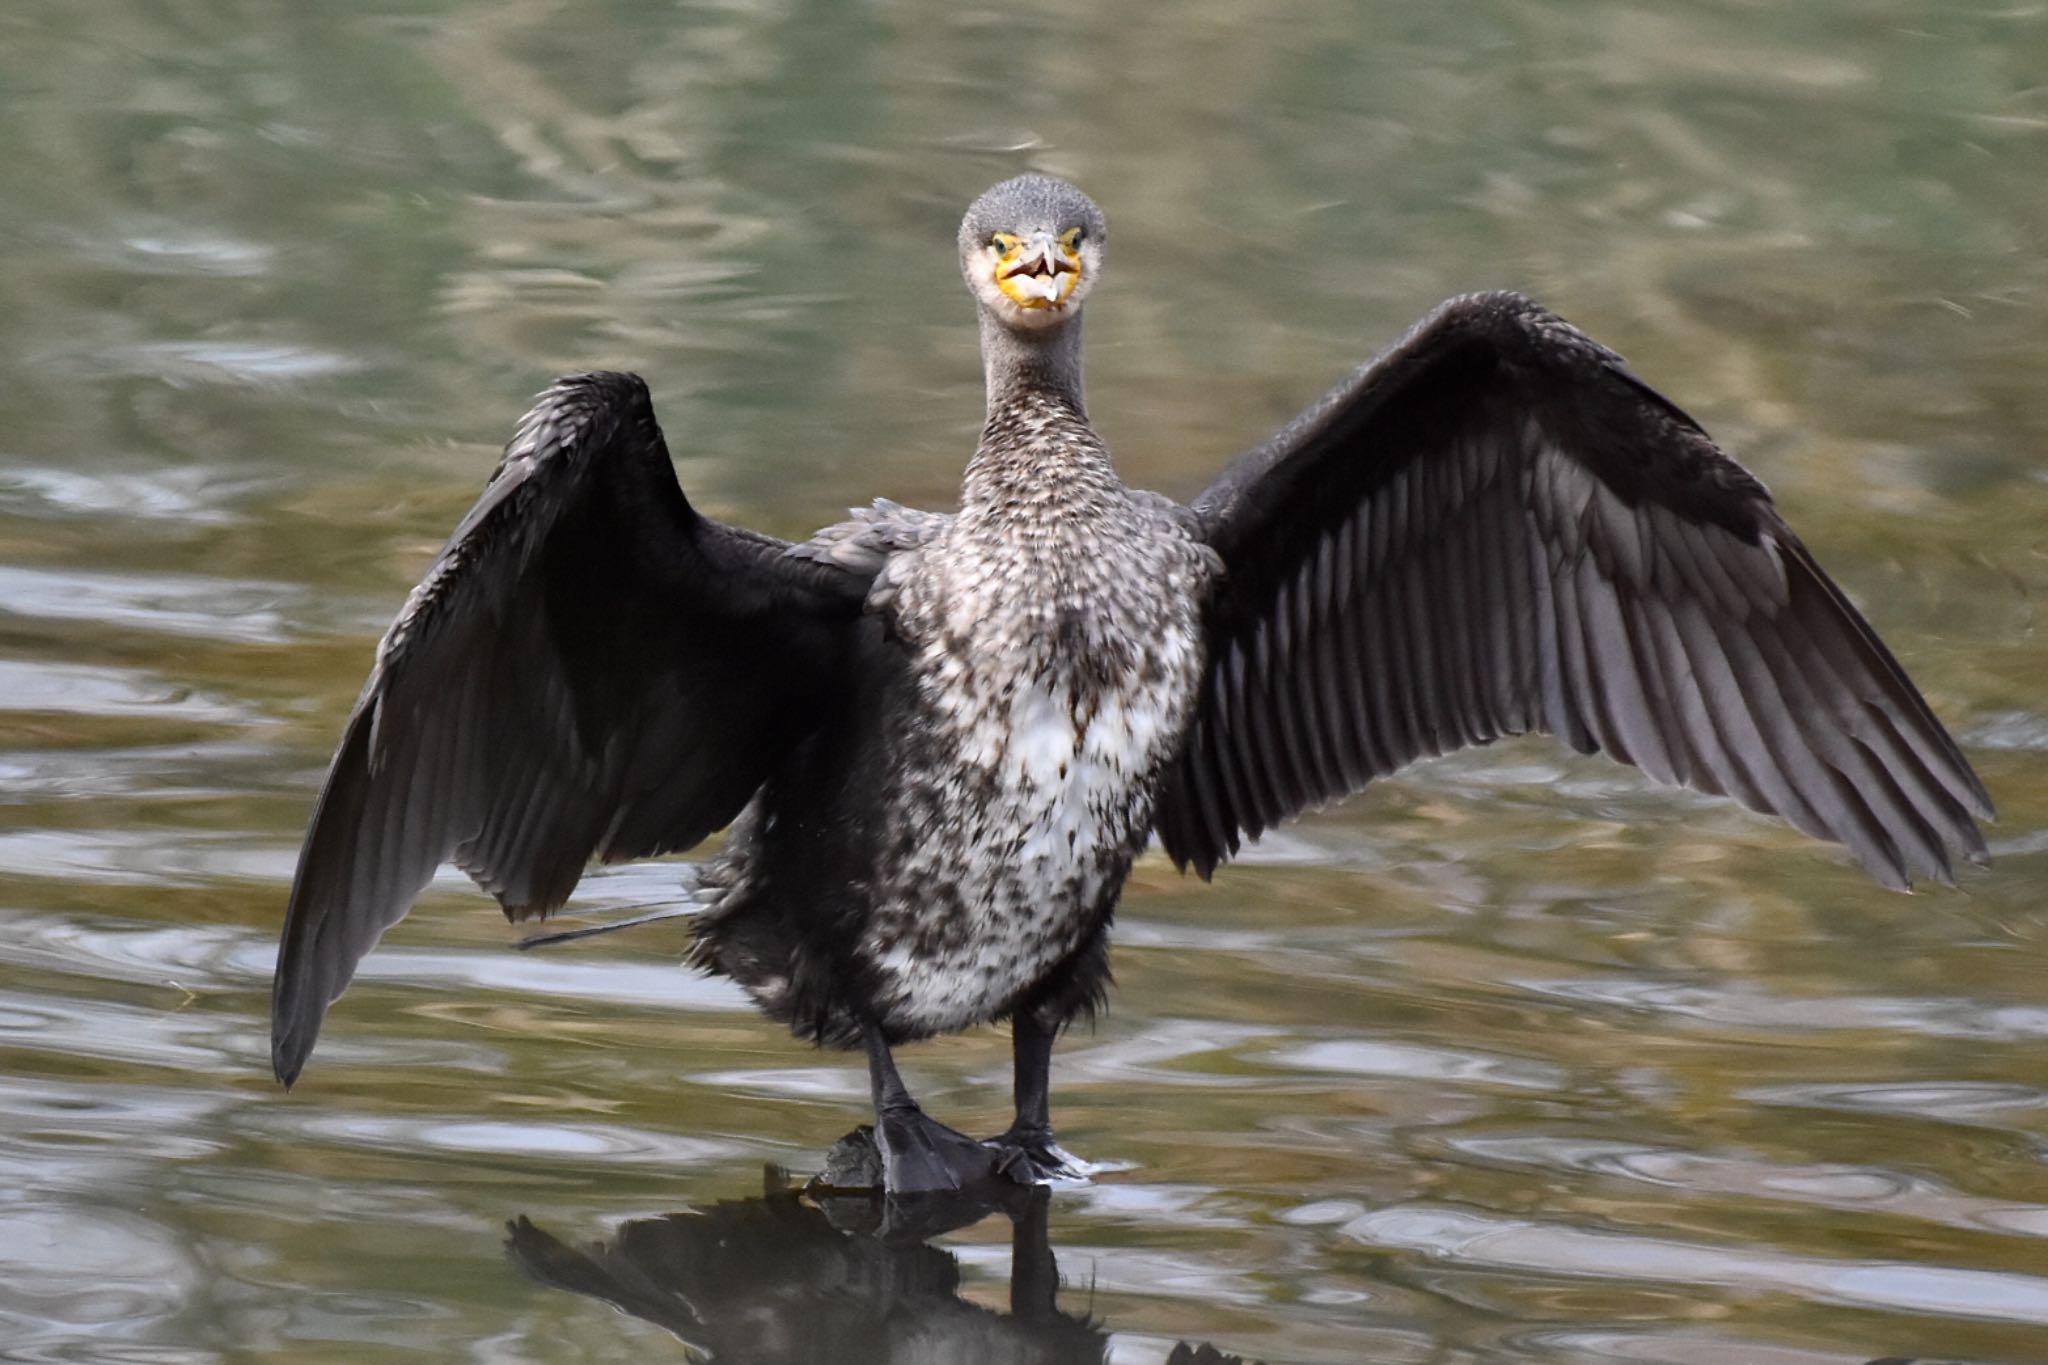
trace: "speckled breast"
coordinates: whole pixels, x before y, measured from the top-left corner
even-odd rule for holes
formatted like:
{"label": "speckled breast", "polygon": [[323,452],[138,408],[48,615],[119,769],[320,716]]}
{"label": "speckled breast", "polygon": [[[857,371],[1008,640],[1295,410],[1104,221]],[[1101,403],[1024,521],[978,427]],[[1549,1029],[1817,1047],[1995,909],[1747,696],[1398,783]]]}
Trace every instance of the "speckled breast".
{"label": "speckled breast", "polygon": [[1150,508],[1126,502],[1115,510],[1113,536],[1097,520],[1071,513],[1032,534],[981,535],[968,517],[909,566],[895,606],[897,631],[912,649],[916,700],[901,741],[873,918],[860,950],[882,979],[883,1019],[892,1032],[912,1036],[961,1028],[998,1015],[1027,995],[1101,926],[1148,831],[1156,784],[1186,725],[1202,667],[1196,605],[1205,560],[1183,530]]}

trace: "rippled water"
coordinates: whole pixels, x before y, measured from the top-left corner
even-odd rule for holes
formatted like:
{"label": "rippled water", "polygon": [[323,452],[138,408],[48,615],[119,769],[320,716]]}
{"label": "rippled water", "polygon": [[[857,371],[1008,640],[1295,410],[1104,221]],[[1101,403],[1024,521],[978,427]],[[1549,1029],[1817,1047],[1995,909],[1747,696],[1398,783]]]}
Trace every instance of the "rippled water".
{"label": "rippled water", "polygon": [[[1860,1362],[1878,1356],[2048,1360],[2047,653],[2035,617],[2048,577],[2047,11],[2030,4],[1315,4],[1001,8],[933,4],[28,4],[0,26],[0,1213],[0,1358],[89,1362],[682,1359],[673,1332],[759,1351],[798,1329],[893,1332],[936,1357],[1160,1362],[1180,1339],[1272,1361]],[[1112,1012],[1061,1046],[1055,1105],[1072,1147],[1126,1167],[1032,1210],[896,1247],[779,1196],[689,1221],[662,1216],[761,1195],[764,1164],[808,1170],[866,1108],[857,1065],[795,1046],[727,989],[679,970],[677,924],[527,957],[483,898],[451,874],[367,964],[295,1093],[269,1081],[264,1011],[281,903],[314,789],[383,623],[473,495],[527,396],[558,371],[612,364],[648,374],[691,495],[719,516],[794,535],[875,494],[945,506],[979,419],[978,368],[950,244],[959,206],[994,178],[1033,165],[1076,176],[1114,221],[1112,272],[1091,309],[1091,400],[1129,478],[1183,495],[1444,294],[1524,287],[1619,348],[1751,463],[1960,735],[2001,806],[1992,867],[1955,890],[1893,897],[1789,830],[1531,741],[1436,762],[1277,835],[1205,888],[1148,858],[1125,901]],[[906,1063],[935,1110],[971,1129],[1006,1119],[1007,1041],[991,1032],[914,1049]],[[674,874],[656,864],[594,877],[585,906],[658,903]]]}

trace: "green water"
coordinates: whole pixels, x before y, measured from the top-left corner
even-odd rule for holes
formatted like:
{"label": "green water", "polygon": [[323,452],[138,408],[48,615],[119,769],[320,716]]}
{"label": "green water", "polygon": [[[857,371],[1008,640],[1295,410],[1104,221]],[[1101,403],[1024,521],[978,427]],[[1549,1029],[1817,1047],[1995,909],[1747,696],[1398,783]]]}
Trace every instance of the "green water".
{"label": "green water", "polygon": [[[1808,1365],[1890,1356],[2048,1360],[2048,690],[2036,605],[2048,591],[2048,12],[2029,4],[1175,4],[979,8],[918,0],[858,4],[18,0],[0,16],[0,1346],[0,1359],[129,1362],[682,1360],[663,1330],[520,1274],[501,1247],[514,1217],[584,1246],[639,1220],[758,1193],[766,1162],[805,1170],[866,1108],[858,1065],[796,1046],[724,988],[681,971],[676,924],[528,958],[484,898],[451,873],[369,962],[290,1097],[267,1075],[267,978],[298,835],[379,631],[477,488],[528,396],[559,371],[621,365],[649,376],[687,488],[714,515],[795,536],[875,494],[946,507],[980,418],[979,372],[951,234],[974,192],[1025,167],[1074,176],[1111,216],[1111,270],[1089,306],[1091,404],[1129,479],[1183,496],[1445,294],[1522,287],[1619,349],[1754,467],[1953,726],[2001,805],[1992,867],[1954,890],[1895,897],[1788,829],[1531,741],[1434,762],[1274,837],[1206,888],[1148,857],[1124,902],[1111,1013],[1060,1048],[1054,1113],[1074,1149],[1128,1167],[1050,1204],[1063,1310],[1095,1319],[1086,1353],[1154,1365],[1182,1338],[1273,1362],[1602,1361]],[[992,1031],[912,1049],[905,1065],[934,1110],[972,1130],[1007,1120],[1007,1039]],[[1013,1232],[1001,1216],[942,1238],[970,1302],[1009,1313]],[[653,864],[585,882],[592,906],[659,900],[674,874]]]}

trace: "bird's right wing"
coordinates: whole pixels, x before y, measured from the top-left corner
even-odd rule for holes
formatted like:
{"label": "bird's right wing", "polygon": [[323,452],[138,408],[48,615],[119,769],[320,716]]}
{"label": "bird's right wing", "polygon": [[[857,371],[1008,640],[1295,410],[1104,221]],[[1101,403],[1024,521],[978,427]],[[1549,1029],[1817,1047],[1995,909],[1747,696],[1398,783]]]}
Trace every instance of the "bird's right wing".
{"label": "bird's right wing", "polygon": [[795,558],[784,543],[702,518],[680,491],[644,385],[635,375],[593,374],[558,381],[523,419],[490,483],[386,634],[320,795],[290,895],[273,990],[273,1065],[290,1085],[310,1052],[326,1010],[381,935],[404,915],[441,863],[452,860],[495,895],[512,919],[546,914],[563,904],[591,857],[616,860],[687,848],[727,823],[822,713],[841,672],[869,577],[841,565]]}

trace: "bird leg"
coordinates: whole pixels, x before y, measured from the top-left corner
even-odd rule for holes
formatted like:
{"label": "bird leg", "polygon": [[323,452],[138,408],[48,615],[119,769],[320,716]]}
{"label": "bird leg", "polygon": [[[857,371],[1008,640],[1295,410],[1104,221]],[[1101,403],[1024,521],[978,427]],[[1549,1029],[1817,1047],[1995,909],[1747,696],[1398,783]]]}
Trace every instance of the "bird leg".
{"label": "bird leg", "polygon": [[893,1196],[965,1189],[990,1177],[1000,1157],[987,1146],[930,1118],[910,1095],[895,1066],[889,1045],[878,1027],[869,1024],[862,1033],[869,1066],[876,1119],[875,1136],[882,1157],[884,1189]]}
{"label": "bird leg", "polygon": [[1049,1117],[1050,1062],[1056,1031],[1027,1009],[1018,1011],[1013,1026],[1015,1118],[1007,1132],[987,1140],[987,1146],[996,1152],[996,1170],[1021,1184],[1044,1184],[1088,1178],[1090,1166],[1055,1143]]}

